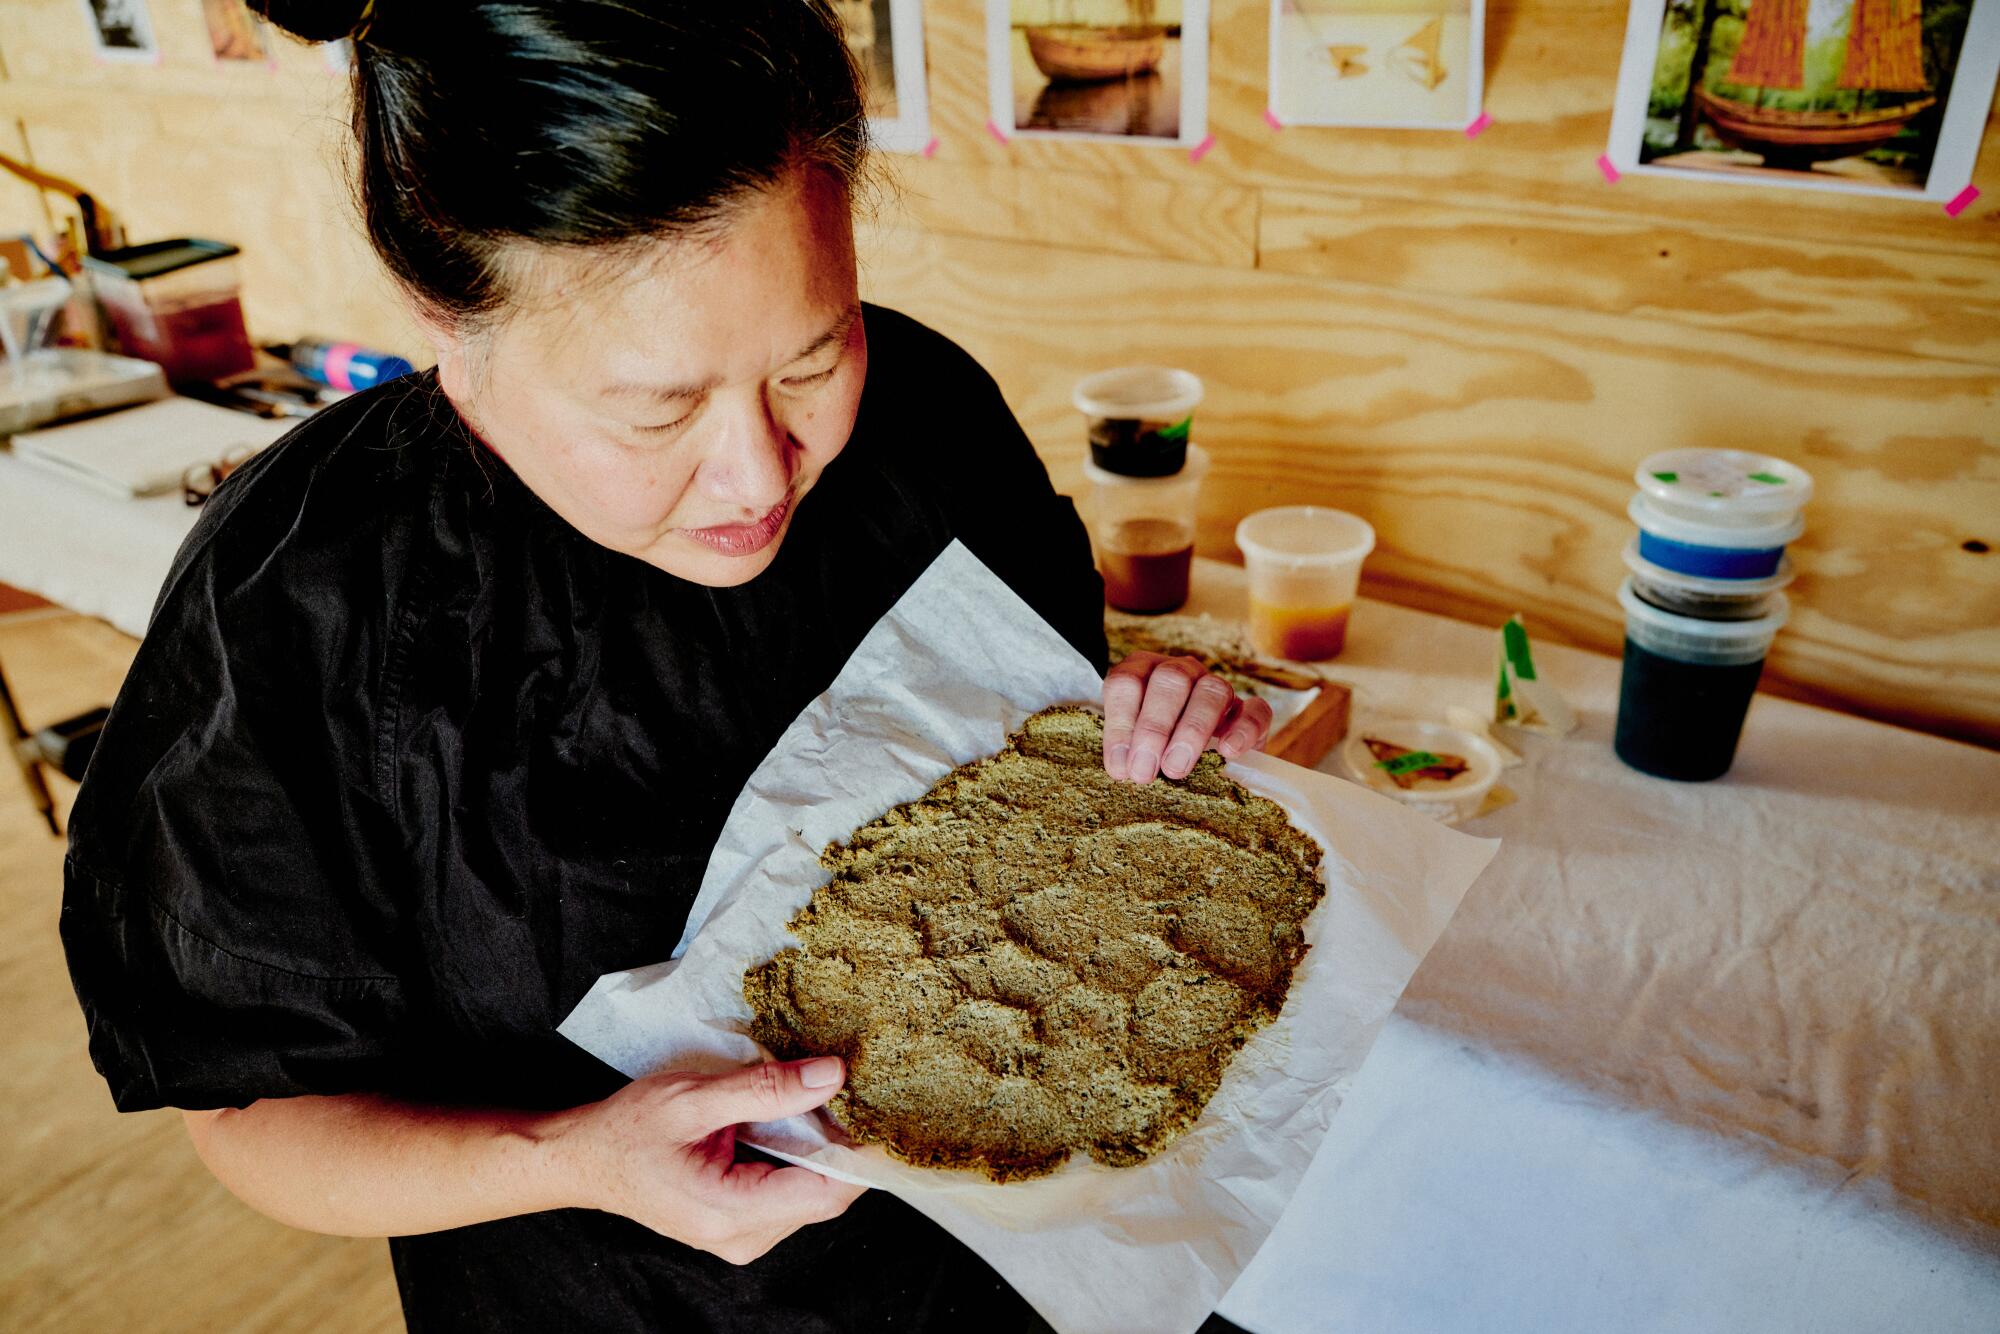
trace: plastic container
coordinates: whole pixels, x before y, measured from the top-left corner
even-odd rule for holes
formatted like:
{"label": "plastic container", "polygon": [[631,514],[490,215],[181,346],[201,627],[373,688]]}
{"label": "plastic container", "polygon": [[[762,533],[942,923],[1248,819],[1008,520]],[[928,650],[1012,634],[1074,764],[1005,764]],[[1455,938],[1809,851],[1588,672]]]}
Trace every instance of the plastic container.
{"label": "plastic container", "polygon": [[254,353],[244,324],[235,245],[189,238],[128,247],[84,260],[124,354],[158,363],[171,381],[208,381],[247,371],[254,367]]}
{"label": "plastic container", "polygon": [[1614,748],[1622,762],[1644,773],[1684,781],[1706,781],[1722,776],[1732,765],[1746,714],[1771,643],[1790,612],[1784,593],[1770,593],[1771,607],[1763,616],[1747,620],[1705,620],[1664,611],[1639,597],[1629,577],[1618,591],[1626,616],[1626,635]]}
{"label": "plastic container", "polygon": [[1245,557],[1249,586],[1250,635],[1259,653],[1297,661],[1332,659],[1342,651],[1363,562],[1375,546],[1376,532],[1363,518],[1343,511],[1307,505],[1265,509],[1249,515],[1236,526],[1235,541]]}
{"label": "plastic container", "polygon": [[1639,527],[1638,552],[1649,563],[1674,572],[1709,579],[1760,580],[1778,573],[1787,545],[1804,532],[1803,516],[1797,513],[1756,526],[1695,521],[1661,512],[1648,495],[1638,494],[1628,504],[1628,514]]}
{"label": "plastic container", "polygon": [[1183,468],[1169,477],[1132,477],[1087,462],[1083,469],[1092,489],[1089,501],[1091,521],[1108,603],[1121,611],[1152,614],[1174,611],[1187,601],[1200,486],[1211,461],[1200,446],[1188,446]]}
{"label": "plastic container", "polygon": [[1635,482],[1657,512],[1671,518],[1718,527],[1760,528],[1782,524],[1799,515],[1814,490],[1811,476],[1790,462],[1762,453],[1729,449],[1685,448],[1660,452],[1643,460],[1635,471]]}
{"label": "plastic container", "polygon": [[1684,574],[1654,564],[1640,555],[1638,538],[1632,539],[1622,551],[1637,596],[1652,605],[1677,614],[1712,620],[1751,620],[1765,615],[1772,609],[1772,595],[1791,584],[1794,574],[1789,556],[1782,557],[1775,573],[1760,579],[1716,579]]}
{"label": "plastic container", "polygon": [[[1395,719],[1355,730],[1343,745],[1342,760],[1355,781],[1448,824],[1474,815],[1501,773],[1502,758],[1489,739],[1461,728],[1425,721]],[[1448,777],[1436,775],[1425,762],[1427,757],[1441,761],[1446,769],[1459,761],[1464,768]],[[1370,741],[1400,749],[1408,754],[1387,758],[1378,756]],[[1391,773],[1400,766],[1403,784]]]}
{"label": "plastic container", "polygon": [[1203,396],[1203,382],[1191,372],[1166,367],[1140,366],[1110,370],[1087,377],[1076,385],[1072,401],[1086,419],[1091,462],[1102,470],[1135,477],[1164,477],[1181,471],[1191,434],[1193,412]]}
{"label": "plastic container", "polygon": [[398,356],[365,348],[356,343],[327,340],[302,340],[284,349],[283,354],[300,373],[317,382],[342,391],[359,391],[415,371],[412,363]]}

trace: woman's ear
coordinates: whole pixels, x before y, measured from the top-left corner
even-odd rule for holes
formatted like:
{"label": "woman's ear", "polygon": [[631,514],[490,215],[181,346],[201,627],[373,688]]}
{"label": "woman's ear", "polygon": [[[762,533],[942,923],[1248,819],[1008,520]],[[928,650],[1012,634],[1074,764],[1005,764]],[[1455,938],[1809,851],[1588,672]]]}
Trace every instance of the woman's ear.
{"label": "woman's ear", "polygon": [[417,302],[409,302],[409,314],[434,352],[441,388],[454,403],[465,403],[471,395],[471,335],[460,325],[446,321]]}

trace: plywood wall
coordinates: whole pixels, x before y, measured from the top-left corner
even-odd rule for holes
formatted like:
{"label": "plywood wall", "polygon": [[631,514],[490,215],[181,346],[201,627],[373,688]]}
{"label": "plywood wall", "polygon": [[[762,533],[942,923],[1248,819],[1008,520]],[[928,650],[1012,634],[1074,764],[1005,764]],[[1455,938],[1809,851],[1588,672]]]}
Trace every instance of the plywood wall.
{"label": "plywood wall", "polygon": [[[1064,490],[1079,487],[1083,439],[1068,388],[1085,371],[1141,359],[1191,367],[1209,383],[1197,433],[1218,460],[1204,506],[1200,549],[1227,558],[1235,519],[1264,504],[1307,500],[1361,511],[1382,534],[1367,583],[1373,595],[1489,622],[1521,609],[1539,634],[1615,651],[1630,471],[1645,452],[1688,443],[1761,447],[1797,460],[1818,477],[1794,604],[1766,681],[1787,694],[1990,744],[2000,743],[2000,551],[2000,465],[2000,131],[1991,120],[1977,182],[1987,194],[1955,220],[1934,205],[1598,175],[1626,14],[1608,0],[1496,0],[1487,17],[1488,130],[1481,136],[1265,126],[1266,6],[1256,0],[1215,0],[1211,121],[1218,143],[1197,165],[1173,150],[1098,144],[996,143],[986,134],[982,7],[970,0],[935,0],[927,6],[936,156],[893,159],[894,190],[864,232],[865,292],[946,330],[992,369]],[[151,0],[167,57],[159,69],[102,68],[91,60],[74,0],[7,0],[0,21],[0,139],[93,184],[147,236],[200,232],[245,243],[249,315],[260,336],[331,330],[406,349],[416,342],[353,233],[326,158],[339,137],[337,85],[316,51],[282,48],[277,71],[214,67],[194,0]],[[0,189],[0,219],[40,216],[33,197]]]}

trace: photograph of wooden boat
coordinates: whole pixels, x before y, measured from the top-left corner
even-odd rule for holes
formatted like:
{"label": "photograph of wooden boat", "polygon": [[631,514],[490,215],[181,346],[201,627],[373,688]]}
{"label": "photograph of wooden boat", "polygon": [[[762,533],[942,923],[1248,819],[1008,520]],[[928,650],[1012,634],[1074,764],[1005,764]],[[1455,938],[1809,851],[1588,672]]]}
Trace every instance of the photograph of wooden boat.
{"label": "photograph of wooden boat", "polygon": [[988,41],[991,95],[996,124],[1020,132],[1178,143],[1190,126],[1205,123],[1205,112],[1190,109],[1190,97],[1205,105],[1205,88],[1189,86],[1181,77],[1191,31],[1197,52],[1205,52],[1207,0],[989,0]]}
{"label": "photograph of wooden boat", "polygon": [[1156,71],[1166,50],[1166,28],[1157,25],[1112,28],[1077,25],[1031,27],[1024,30],[1033,63],[1051,82],[1094,82],[1127,78]]}
{"label": "photograph of wooden boat", "polygon": [[1938,103],[1933,96],[1884,108],[1853,111],[1823,110],[1795,111],[1760,107],[1699,89],[1694,93],[1703,118],[1721,140],[1764,157],[1767,165],[1803,170],[1815,162],[1866,153],[1897,138],[1915,118]]}

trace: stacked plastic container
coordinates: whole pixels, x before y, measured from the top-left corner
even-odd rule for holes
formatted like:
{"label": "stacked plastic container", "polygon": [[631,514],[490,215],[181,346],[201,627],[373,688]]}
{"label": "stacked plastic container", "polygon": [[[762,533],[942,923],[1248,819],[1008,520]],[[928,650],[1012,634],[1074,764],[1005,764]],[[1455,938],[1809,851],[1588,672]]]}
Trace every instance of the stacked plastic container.
{"label": "stacked plastic container", "polygon": [[1693,448],[1662,452],[1646,458],[1634,473],[1639,489],[1627,508],[1639,531],[1623,553],[1629,574],[1618,594],[1626,615],[1626,640],[1615,748],[1622,761],[1643,772],[1686,782],[1720,778],[1733,762],[1740,731],[1766,655],[1790,608],[1783,590],[1793,578],[1786,547],[1804,532],[1803,509],[1813,490],[1812,477],[1788,461],[1748,451]]}

